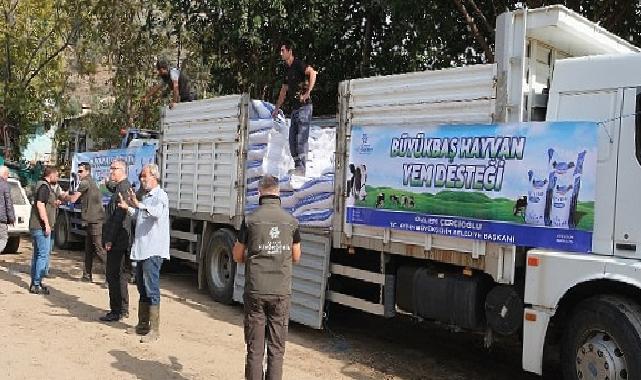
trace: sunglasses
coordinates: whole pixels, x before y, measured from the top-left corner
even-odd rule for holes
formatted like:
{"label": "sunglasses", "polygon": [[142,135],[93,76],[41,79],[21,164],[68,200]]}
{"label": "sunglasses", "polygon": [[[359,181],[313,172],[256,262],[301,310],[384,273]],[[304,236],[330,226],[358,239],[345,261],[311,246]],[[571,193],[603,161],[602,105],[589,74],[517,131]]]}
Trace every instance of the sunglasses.
{"label": "sunglasses", "polygon": [[77,172],[79,173],[83,173],[85,171],[83,170],[78,170]]}

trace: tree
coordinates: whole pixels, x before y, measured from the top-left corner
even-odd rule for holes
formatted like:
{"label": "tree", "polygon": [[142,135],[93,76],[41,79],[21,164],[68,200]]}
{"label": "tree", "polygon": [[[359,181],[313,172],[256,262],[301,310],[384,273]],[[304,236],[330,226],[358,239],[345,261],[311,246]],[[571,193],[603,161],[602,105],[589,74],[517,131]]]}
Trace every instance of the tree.
{"label": "tree", "polygon": [[0,125],[2,125],[5,148],[18,147],[19,138],[31,132],[38,123],[48,124],[54,120],[59,100],[65,90],[65,72],[64,55],[78,39],[83,26],[80,9],[86,4],[82,0],[2,0],[2,18],[0,24],[0,44],[4,53],[0,57],[0,64],[2,75],[0,83],[1,89]]}

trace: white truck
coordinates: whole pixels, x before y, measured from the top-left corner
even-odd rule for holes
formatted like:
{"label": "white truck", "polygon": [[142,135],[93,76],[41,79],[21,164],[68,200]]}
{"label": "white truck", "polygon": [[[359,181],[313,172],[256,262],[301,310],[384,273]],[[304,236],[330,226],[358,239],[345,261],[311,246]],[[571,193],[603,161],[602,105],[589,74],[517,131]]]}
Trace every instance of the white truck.
{"label": "white truck", "polygon": [[[402,312],[485,333],[488,346],[497,335],[522,336],[524,370],[542,374],[544,349],[559,344],[564,379],[641,379],[641,224],[636,220],[641,213],[637,190],[641,187],[641,96],[641,55],[639,49],[564,7],[553,7],[504,13],[497,18],[496,64],[492,64],[344,81],[340,86],[336,135],[333,222],[330,228],[302,228],[303,258],[294,271],[291,320],[322,329],[325,302],[334,302],[388,318]],[[407,127],[431,128],[446,125],[518,125],[534,122],[592,122],[595,141],[593,217],[588,252],[576,252],[439,234],[353,222],[354,182],[349,177],[354,150],[350,147],[353,134],[363,126],[387,131]],[[207,287],[215,300],[225,303],[242,300],[244,269],[233,262],[231,251],[245,213],[250,102],[246,95],[233,95],[181,104],[164,114],[160,144],[162,185],[169,195],[172,221],[172,257],[192,262],[198,269],[199,287]],[[414,199],[394,197],[392,201],[414,207]],[[384,193],[375,202],[385,207]]]}

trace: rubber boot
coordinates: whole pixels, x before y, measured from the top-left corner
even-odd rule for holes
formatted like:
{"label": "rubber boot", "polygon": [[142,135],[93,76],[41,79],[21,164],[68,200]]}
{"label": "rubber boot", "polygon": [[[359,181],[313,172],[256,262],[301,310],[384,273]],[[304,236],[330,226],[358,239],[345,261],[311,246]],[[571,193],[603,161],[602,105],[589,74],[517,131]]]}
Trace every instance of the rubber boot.
{"label": "rubber boot", "polygon": [[140,342],[143,343],[150,343],[155,341],[159,339],[159,305],[149,305],[149,314],[150,328],[149,332],[145,335],[141,337]]}
{"label": "rubber boot", "polygon": [[128,334],[146,335],[150,329],[150,319],[149,312],[150,304],[146,302],[139,302],[138,313],[138,324],[134,327],[128,328],[127,331]]}

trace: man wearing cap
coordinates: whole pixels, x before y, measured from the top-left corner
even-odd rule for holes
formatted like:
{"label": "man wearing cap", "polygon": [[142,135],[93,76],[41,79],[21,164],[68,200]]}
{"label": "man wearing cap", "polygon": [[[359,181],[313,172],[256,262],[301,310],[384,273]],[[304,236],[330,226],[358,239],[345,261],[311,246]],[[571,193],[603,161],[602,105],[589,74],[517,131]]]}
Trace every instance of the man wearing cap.
{"label": "man wearing cap", "polygon": [[[259,206],[254,213],[248,215],[243,223],[236,243],[233,249],[234,260],[239,263],[245,263],[245,277],[244,300],[245,321],[244,326],[247,352],[245,370],[245,378],[251,380],[275,380],[282,379],[283,360],[288,327],[291,291],[292,264],[299,262],[301,255],[301,240],[297,220],[282,209],[280,202],[278,180],[271,176],[264,176],[259,183]],[[263,359],[267,336],[267,371],[263,374]]]}
{"label": "man wearing cap", "polygon": [[143,100],[145,102],[151,97],[158,93],[161,89],[166,88],[165,94],[169,93],[171,94],[170,109],[174,107],[175,103],[184,102],[190,102],[194,100],[194,98],[187,75],[177,68],[170,68],[168,61],[162,58],[157,61],[156,66],[157,73],[160,81],[148,91]]}
{"label": "man wearing cap", "polygon": [[85,242],[85,248],[84,269],[82,277],[82,281],[92,282],[92,268],[94,255],[96,255],[106,262],[106,254],[102,242],[102,227],[105,214],[102,199],[102,193],[93,179],[91,175],[91,164],[84,162],[79,164],[77,172],[80,182],[77,191],[67,197],[72,204],[81,199],[81,217],[83,222],[87,224]]}

